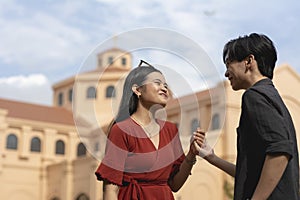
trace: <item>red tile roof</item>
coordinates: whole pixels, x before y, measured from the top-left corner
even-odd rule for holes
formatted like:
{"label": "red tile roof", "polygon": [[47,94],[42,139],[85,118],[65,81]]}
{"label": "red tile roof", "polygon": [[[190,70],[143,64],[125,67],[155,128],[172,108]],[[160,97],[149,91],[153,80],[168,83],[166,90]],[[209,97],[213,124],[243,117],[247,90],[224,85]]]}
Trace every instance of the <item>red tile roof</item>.
{"label": "red tile roof", "polygon": [[43,122],[54,123],[69,125],[74,125],[73,115],[72,112],[64,108],[58,107],[54,107],[28,103],[17,101],[4,99],[0,98],[0,109],[3,109],[8,111],[7,117],[31,120]]}

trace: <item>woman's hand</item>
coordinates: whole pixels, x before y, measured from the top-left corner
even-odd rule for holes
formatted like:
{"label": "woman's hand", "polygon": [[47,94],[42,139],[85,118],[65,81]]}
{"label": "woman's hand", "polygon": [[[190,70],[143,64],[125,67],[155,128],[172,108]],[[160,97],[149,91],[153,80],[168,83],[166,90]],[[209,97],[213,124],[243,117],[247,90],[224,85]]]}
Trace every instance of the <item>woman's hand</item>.
{"label": "woman's hand", "polygon": [[199,128],[197,128],[196,132],[193,132],[193,136],[191,137],[190,146],[190,151],[195,155],[199,155],[200,150],[199,146],[202,146],[203,142],[204,144],[205,136],[205,132]]}

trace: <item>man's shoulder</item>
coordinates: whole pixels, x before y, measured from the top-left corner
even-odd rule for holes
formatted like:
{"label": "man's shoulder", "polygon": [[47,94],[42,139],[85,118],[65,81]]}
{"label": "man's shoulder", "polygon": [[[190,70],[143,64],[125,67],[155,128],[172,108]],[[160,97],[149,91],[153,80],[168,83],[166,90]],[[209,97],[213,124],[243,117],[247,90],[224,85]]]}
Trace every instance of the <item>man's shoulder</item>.
{"label": "man's shoulder", "polygon": [[244,98],[253,98],[251,97],[257,98],[258,94],[260,97],[261,95],[265,97],[270,97],[274,95],[277,91],[273,84],[272,80],[268,79],[265,79],[261,80],[249,88],[244,92]]}

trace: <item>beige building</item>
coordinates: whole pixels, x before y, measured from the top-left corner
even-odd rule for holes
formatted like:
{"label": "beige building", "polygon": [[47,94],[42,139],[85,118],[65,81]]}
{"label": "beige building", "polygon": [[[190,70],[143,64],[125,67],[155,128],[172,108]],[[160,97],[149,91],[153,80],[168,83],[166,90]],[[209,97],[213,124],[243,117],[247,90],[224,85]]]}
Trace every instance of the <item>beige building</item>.
{"label": "beige building", "polygon": [[[0,99],[0,199],[17,200],[102,200],[102,183],[97,181],[94,172],[103,155],[106,138],[103,131],[114,115],[121,92],[122,79],[132,67],[132,56],[127,52],[117,48],[113,48],[97,55],[98,64],[95,70],[81,73],[53,85],[53,106],[43,106],[4,99]],[[187,151],[189,139],[193,130],[199,125],[207,131],[209,143],[214,146],[217,154],[234,163],[236,154],[236,135],[235,128],[237,127],[240,113],[240,103],[242,92],[234,92],[226,80],[214,88],[171,100],[166,109],[168,120],[178,124],[184,149]],[[181,190],[174,195],[177,200],[191,200],[195,199],[216,200],[224,200],[231,199],[233,179],[198,157],[198,161],[192,170],[192,174]],[[294,121],[298,139],[300,131],[300,93],[296,92],[300,87],[300,76],[289,65],[282,65],[275,71],[274,82],[290,111]]]}

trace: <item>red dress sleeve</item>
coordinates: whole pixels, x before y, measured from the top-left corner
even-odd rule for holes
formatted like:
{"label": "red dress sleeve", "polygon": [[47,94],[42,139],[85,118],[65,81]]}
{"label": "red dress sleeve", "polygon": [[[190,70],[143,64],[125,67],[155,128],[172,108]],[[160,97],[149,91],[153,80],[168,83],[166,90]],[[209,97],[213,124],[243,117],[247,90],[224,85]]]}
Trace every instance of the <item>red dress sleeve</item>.
{"label": "red dress sleeve", "polygon": [[97,177],[98,180],[106,180],[114,184],[121,186],[122,184],[123,178],[124,166],[127,156],[128,152],[127,143],[127,138],[125,133],[115,124],[112,128],[107,141],[106,146],[106,150],[105,155],[103,159],[95,173]]}

